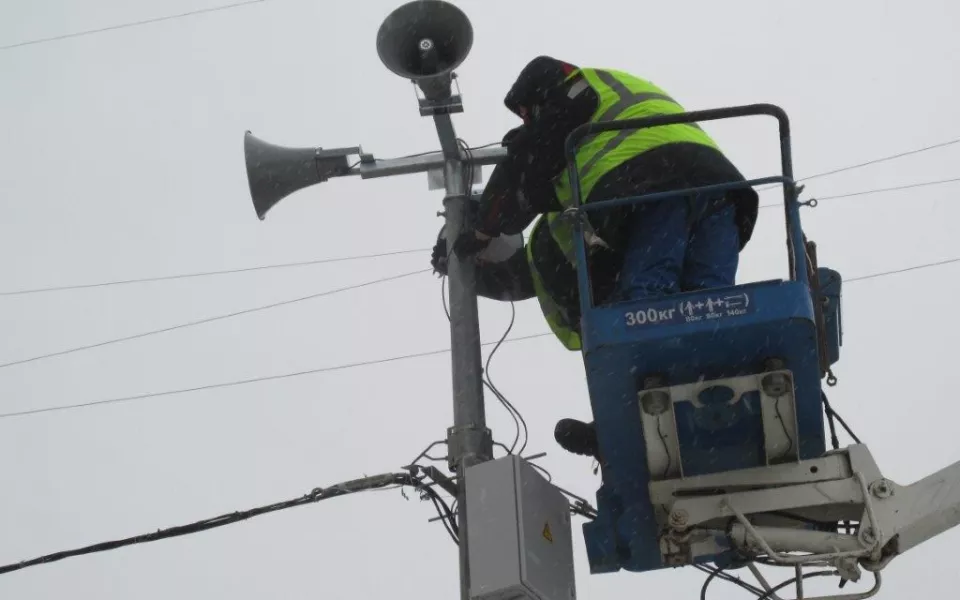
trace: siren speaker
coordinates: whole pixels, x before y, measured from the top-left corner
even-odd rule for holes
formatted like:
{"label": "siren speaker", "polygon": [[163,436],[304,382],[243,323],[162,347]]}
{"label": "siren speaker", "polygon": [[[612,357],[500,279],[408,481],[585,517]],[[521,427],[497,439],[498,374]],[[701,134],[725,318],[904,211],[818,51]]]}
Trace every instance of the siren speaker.
{"label": "siren speaker", "polygon": [[384,20],[377,34],[376,47],[381,61],[393,73],[423,85],[431,80],[446,78],[468,55],[473,43],[473,28],[467,16],[457,7],[441,0],[415,0],[397,8]]}
{"label": "siren speaker", "polygon": [[244,140],[244,148],[248,181],[252,199],[258,218],[263,220],[267,212],[282,199],[296,191],[327,180],[331,174],[348,170],[347,155],[357,152],[357,148],[349,148],[325,150],[318,148],[288,148],[271,144],[257,138],[247,130]]}

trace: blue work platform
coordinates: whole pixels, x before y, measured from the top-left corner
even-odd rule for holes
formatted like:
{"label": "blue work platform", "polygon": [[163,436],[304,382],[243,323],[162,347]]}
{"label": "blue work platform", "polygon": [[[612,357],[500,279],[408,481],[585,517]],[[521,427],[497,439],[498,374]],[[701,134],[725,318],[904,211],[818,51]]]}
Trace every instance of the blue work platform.
{"label": "blue work platform", "polygon": [[[581,317],[582,349],[601,456],[602,484],[597,493],[598,516],[583,526],[590,566],[593,573],[650,570],[686,563],[663,550],[659,537],[668,515],[651,501],[649,483],[820,457],[826,450],[821,382],[840,355],[840,274],[816,265],[815,247],[806,240],[800,224],[800,205],[792,172],[788,118],[778,106],[759,104],[580,126],[567,139],[566,154],[574,204],[563,216],[574,220]],[[769,183],[783,184],[790,279],[765,281],[608,305],[594,305],[582,224],[592,211],[641,202],[683,197]],[[574,158],[578,144],[587,136],[609,132],[758,115],[772,116],[778,120],[782,175],[757,179],[583,204]],[[729,543],[717,538],[715,552],[697,557],[692,562],[729,562],[733,558]]]}

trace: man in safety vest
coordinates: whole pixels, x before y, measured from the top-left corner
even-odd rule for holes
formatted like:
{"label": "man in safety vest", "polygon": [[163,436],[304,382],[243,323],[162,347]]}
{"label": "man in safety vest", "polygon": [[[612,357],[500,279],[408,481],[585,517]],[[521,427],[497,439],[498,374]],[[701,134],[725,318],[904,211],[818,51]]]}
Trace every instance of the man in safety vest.
{"label": "man in safety vest", "polygon": [[[473,227],[456,238],[453,250],[461,257],[477,255],[497,236],[519,234],[537,218],[524,249],[502,263],[479,263],[477,293],[496,300],[513,301],[537,296],[548,324],[567,349],[580,350],[580,320],[572,224],[559,216],[572,204],[564,151],[566,136],[581,124],[685,112],[683,107],[651,82],[616,70],[582,68],[542,55],[527,64],[506,96],[505,105],[525,122],[504,137],[507,156],[494,170],[477,206]],[[591,213],[584,229],[595,302],[599,304],[735,284],[740,252],[750,239],[757,217],[758,197],[749,186],[707,198],[675,198]],[[576,160],[584,203],[743,180],[743,176],[696,123],[590,135],[578,145]],[[593,424],[564,418],[556,425],[555,438],[567,451],[597,457],[597,443]],[[446,244],[441,237],[434,249],[433,268],[445,273]]]}

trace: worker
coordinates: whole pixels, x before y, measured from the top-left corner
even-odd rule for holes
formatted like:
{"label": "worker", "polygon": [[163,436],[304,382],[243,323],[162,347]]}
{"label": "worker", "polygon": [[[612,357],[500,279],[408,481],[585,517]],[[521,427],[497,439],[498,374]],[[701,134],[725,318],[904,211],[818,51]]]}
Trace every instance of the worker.
{"label": "worker", "polygon": [[[505,106],[524,121],[502,139],[508,155],[496,166],[475,210],[472,226],[456,237],[453,250],[461,258],[475,257],[497,236],[521,233],[537,218],[525,247],[503,263],[478,263],[478,294],[489,298],[514,301],[536,296],[552,330],[568,350],[580,350],[580,313],[571,221],[560,213],[572,205],[564,146],[568,134],[581,124],[680,113],[685,109],[651,82],[619,71],[583,68],[542,55],[527,63],[505,98]],[[592,212],[583,227],[594,303],[605,304],[695,290],[735,285],[740,252],[750,239],[757,218],[758,196],[750,186],[708,196],[678,197]],[[646,129],[594,134],[580,143],[575,155],[583,203],[745,180],[741,173],[697,124],[675,124]],[[593,423],[563,418],[554,429],[557,442],[567,451],[598,458],[597,438]],[[442,238],[435,245],[432,264],[443,273],[448,250]]]}

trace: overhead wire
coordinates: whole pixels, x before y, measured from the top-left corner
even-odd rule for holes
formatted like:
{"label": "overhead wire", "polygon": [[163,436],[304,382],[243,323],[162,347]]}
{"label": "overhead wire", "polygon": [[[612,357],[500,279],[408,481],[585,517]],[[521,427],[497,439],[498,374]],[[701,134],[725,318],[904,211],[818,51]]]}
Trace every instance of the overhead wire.
{"label": "overhead wire", "polygon": [[[402,355],[385,358],[331,366],[275,375],[271,375],[211,384],[200,386],[114,398],[88,402],[3,413],[0,413],[0,419],[77,409],[110,404],[122,403],[159,397],[237,386],[322,373],[363,367],[448,353],[451,348],[444,348],[430,351]],[[960,257],[950,260],[913,266],[908,268],[887,271],[846,279],[844,283],[849,283],[951,264],[960,263]],[[552,332],[541,333],[504,339],[502,344],[517,342],[552,336]],[[481,347],[499,344],[500,342],[481,342]]]}
{"label": "overhead wire", "polygon": [[176,325],[94,343],[0,364],[0,369],[92,349],[142,338],[227,319],[319,298],[407,277],[427,272],[432,269],[421,269],[414,271],[387,277],[295,298],[205,318]]}
{"label": "overhead wire", "polygon": [[125,23],[93,29],[69,33],[43,38],[34,39],[0,46],[0,51],[56,41],[129,28],[166,21],[175,20],[207,13],[220,12],[265,2],[269,0],[246,0],[230,4],[194,10],[186,12]]}
{"label": "overhead wire", "polygon": [[388,473],[339,483],[325,488],[316,488],[300,497],[242,511],[237,511],[179,526],[159,530],[149,533],[112,541],[104,542],[70,550],[61,551],[7,565],[0,566],[0,575],[30,567],[62,560],[67,558],[112,550],[128,546],[188,535],[238,522],[269,513],[310,504],[336,497],[395,486],[406,486],[415,488],[422,494],[446,506],[435,490],[420,479],[408,473]]}
{"label": "overhead wire", "polygon": [[[429,251],[431,248],[415,248],[389,252],[274,264],[233,269],[198,272],[91,283],[4,291],[0,291],[0,296],[10,296],[103,287],[225,275],[283,268],[289,268],[383,257]],[[960,182],[960,177],[939,180],[920,182],[899,186],[866,190],[834,195],[817,197],[818,201],[842,198]],[[868,162],[841,168],[797,180],[798,182],[845,171],[960,142],[960,138],[947,142],[878,159]],[[482,148],[500,144],[502,142],[492,142],[482,146],[466,147],[465,152]],[[783,206],[779,203],[763,204],[758,208],[770,208]],[[465,174],[465,181],[472,181],[472,170]],[[433,153],[429,151],[404,156],[409,157]],[[758,191],[780,187],[778,183],[772,186],[758,189]],[[462,147],[466,143],[458,139]]]}
{"label": "overhead wire", "polygon": [[[950,140],[917,149],[906,151],[856,164],[846,166],[818,173],[800,179],[794,180],[799,183],[810,180],[856,169],[884,162],[901,158],[906,156],[920,153],[960,143],[960,138],[955,138]],[[780,184],[774,184],[758,188],[758,191],[763,191],[780,187]]]}
{"label": "overhead wire", "polygon": [[863,191],[855,192],[826,196],[816,196],[817,201],[845,198],[870,194],[874,194],[892,191],[896,191],[916,188],[951,183],[960,182],[960,178],[947,179],[932,181],[921,182],[899,186],[884,188],[880,188]]}
{"label": "overhead wire", "polygon": [[[182,273],[172,275],[137,278],[80,284],[21,289],[17,290],[0,291],[0,297],[86,289],[144,283],[217,276],[286,268],[292,268],[410,254],[430,251],[432,248],[413,248],[401,250],[378,253],[264,265],[232,269]],[[940,180],[921,182],[886,188],[880,188],[834,195],[817,197],[816,200],[820,201],[909,189],[960,182],[960,177]],[[758,208],[770,208],[783,206],[779,203],[763,204]]]}
{"label": "overhead wire", "polygon": [[185,273],[171,275],[107,281],[103,282],[3,291],[0,291],[0,296],[12,296],[115,286],[134,284],[227,275],[277,269],[301,267],[350,261],[385,257],[430,251],[430,248],[417,248],[372,254],[330,258],[294,262],[280,263],[232,269]]}
{"label": "overhead wire", "polygon": [[[811,200],[821,201],[838,199],[851,197],[917,188],[952,183],[960,182],[960,178],[951,178],[941,180],[927,181],[886,188],[880,188],[834,195],[824,196],[816,196]],[[760,204],[759,209],[784,206],[780,203]]]}

